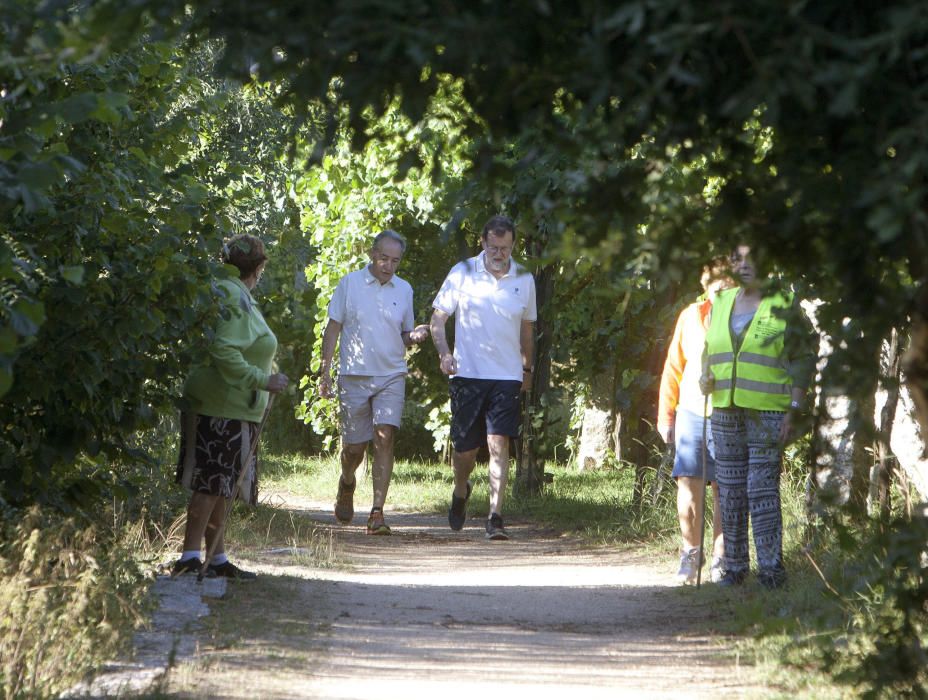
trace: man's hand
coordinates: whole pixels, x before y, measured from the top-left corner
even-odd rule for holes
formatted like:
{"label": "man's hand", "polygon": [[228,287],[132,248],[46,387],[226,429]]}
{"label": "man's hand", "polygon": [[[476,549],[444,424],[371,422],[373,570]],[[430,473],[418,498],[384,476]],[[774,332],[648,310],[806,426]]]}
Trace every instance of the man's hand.
{"label": "man's hand", "polygon": [[319,385],[319,390],[320,394],[323,398],[330,399],[334,397],[334,394],[332,386],[332,377],[328,369],[324,369],[320,378]]}
{"label": "man's hand", "polygon": [[430,328],[428,324],[422,324],[415,327],[408,335],[410,344],[418,344],[425,341],[429,336]]}
{"label": "man's hand", "polygon": [[528,391],[532,384],[533,378],[533,371],[530,369],[523,368],[523,373],[521,383],[521,392],[523,393]]}
{"label": "man's hand", "polygon": [[657,425],[657,431],[666,445],[672,445],[674,442],[674,425]]}
{"label": "man's hand", "polygon": [[278,373],[270,376],[268,381],[267,390],[272,393],[278,393],[286,389],[289,382],[288,376],[282,373]]}
{"label": "man's hand", "polygon": [[440,367],[442,372],[446,375],[452,375],[456,374],[458,369],[456,360],[450,352],[442,355],[440,359]]}

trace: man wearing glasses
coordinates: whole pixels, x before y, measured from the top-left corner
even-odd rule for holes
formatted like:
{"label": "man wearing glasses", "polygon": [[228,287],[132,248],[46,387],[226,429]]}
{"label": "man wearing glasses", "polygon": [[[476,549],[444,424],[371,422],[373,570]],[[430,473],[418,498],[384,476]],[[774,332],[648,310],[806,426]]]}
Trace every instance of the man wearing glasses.
{"label": "man wearing glasses", "polygon": [[[441,371],[450,376],[454,485],[449,514],[449,525],[454,530],[461,530],[466,520],[466,504],[472,488],[469,478],[475,466],[477,449],[486,441],[489,451],[490,514],[486,524],[486,538],[492,540],[505,540],[510,538],[503,525],[502,509],[508,475],[510,438],[518,436],[520,424],[520,393],[530,382],[533,369],[534,333],[533,324],[537,317],[534,279],[526,269],[510,258],[516,235],[513,221],[506,216],[494,216],[484,226],[481,238],[482,254],[459,263],[451,269],[433,303],[431,334],[439,355]],[[446,339],[446,321],[453,314],[455,318],[455,340],[453,354]]]}
{"label": "man wearing glasses", "polygon": [[339,348],[338,388],[340,429],[342,438],[341,469],[334,512],[339,523],[349,524],[354,516],[355,472],[363,460],[369,441],[374,443],[373,476],[373,506],[367,524],[367,533],[373,535],[389,535],[391,531],[384,521],[383,509],[394,465],[393,449],[395,432],[399,428],[405,398],[406,348],[427,339],[428,325],[414,326],[413,291],[410,285],[395,274],[406,248],[404,238],[390,229],[375,236],[370,254],[371,263],[361,270],[351,272],[340,280],[328,308],[329,320],[323,335],[320,384],[320,394],[327,399],[335,396],[331,370],[336,344]]}

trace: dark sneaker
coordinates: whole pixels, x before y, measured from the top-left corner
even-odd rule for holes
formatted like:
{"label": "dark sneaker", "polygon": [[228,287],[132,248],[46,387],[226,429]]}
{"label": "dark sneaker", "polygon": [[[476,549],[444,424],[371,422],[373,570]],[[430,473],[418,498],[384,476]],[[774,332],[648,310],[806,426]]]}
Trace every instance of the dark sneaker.
{"label": "dark sneaker", "polygon": [[500,541],[509,539],[509,534],[505,531],[502,518],[499,514],[493,513],[486,523],[486,538],[489,540]]}
{"label": "dark sneaker", "polygon": [[202,567],[202,563],[198,556],[186,559],[175,561],[171,568],[171,577],[188,573],[199,574]]}
{"label": "dark sneaker", "polygon": [[732,587],[742,585],[746,579],[747,571],[726,571],[718,582],[718,585],[724,587]]}
{"label": "dark sneaker", "polygon": [[367,522],[367,529],[366,531],[368,535],[391,535],[391,529],[385,524],[383,512],[380,509],[375,511],[372,511]]}
{"label": "dark sneaker", "polygon": [[466,504],[472,492],[472,485],[468,480],[467,485],[467,492],[464,498],[458,497],[452,493],[451,505],[449,509],[448,516],[449,525],[452,530],[458,531],[462,529],[466,519]]}
{"label": "dark sneaker", "polygon": [[219,565],[210,564],[207,568],[208,575],[240,580],[253,580],[257,578],[257,574],[242,570],[229,561]]}
{"label": "dark sneaker", "polygon": [[786,571],[782,568],[775,568],[775,569],[759,571],[757,575],[758,581],[766,588],[770,590],[782,588],[786,582]]}
{"label": "dark sneaker", "polygon": [[334,506],[334,513],[337,521],[342,524],[349,524],[352,520],[354,515],[353,500],[353,496],[357,482],[354,483],[349,486],[344,483],[340,475],[338,485],[337,499]]}

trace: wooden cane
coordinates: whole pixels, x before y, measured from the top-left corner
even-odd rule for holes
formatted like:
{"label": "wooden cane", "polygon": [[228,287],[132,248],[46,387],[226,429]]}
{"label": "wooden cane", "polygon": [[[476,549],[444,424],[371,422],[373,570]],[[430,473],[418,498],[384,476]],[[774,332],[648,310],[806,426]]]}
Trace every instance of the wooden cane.
{"label": "wooden cane", "polygon": [[260,437],[268,418],[276,395],[271,392],[265,411],[254,438],[250,446],[247,458],[244,462],[225,511],[225,515],[211,544],[207,551],[206,556],[197,577],[197,584],[201,584],[218,543],[221,539],[236,498],[253,459],[256,453]]}

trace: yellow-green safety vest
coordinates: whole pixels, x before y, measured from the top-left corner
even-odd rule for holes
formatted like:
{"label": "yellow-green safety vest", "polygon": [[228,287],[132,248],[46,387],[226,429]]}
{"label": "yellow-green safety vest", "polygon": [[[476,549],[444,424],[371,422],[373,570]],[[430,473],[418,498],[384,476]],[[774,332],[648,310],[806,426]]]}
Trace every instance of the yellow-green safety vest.
{"label": "yellow-green safety vest", "polygon": [[721,292],[715,299],[706,338],[706,349],[709,367],[716,380],[711,402],[714,408],[738,407],[759,410],[788,411],[791,398],[791,382],[784,353],[786,321],[782,314],[792,304],[792,295],[778,293],[763,299],[745,332],[739,350],[735,354],[730,326],[730,315],[739,290],[735,288]]}

